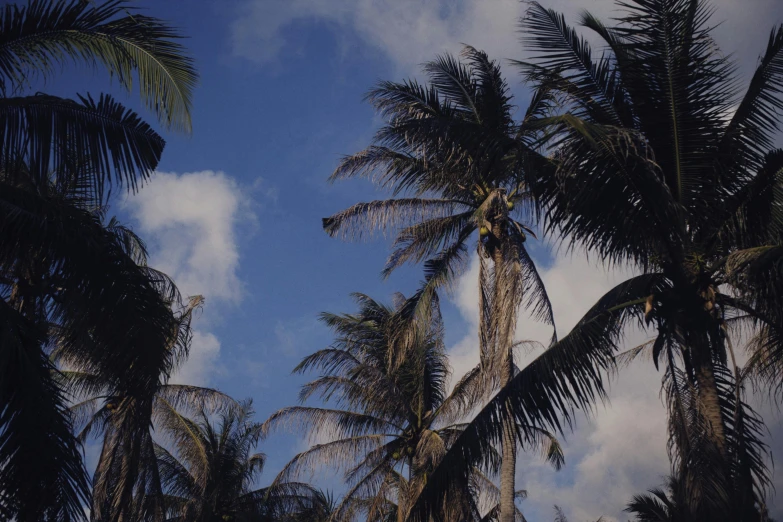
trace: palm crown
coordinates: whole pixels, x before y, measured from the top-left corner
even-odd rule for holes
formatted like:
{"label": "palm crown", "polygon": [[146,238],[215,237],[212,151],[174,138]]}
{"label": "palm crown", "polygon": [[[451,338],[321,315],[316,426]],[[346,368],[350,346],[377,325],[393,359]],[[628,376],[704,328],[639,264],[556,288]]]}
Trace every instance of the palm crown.
{"label": "palm crown", "polygon": [[[60,369],[56,375],[75,402],[70,408],[78,441],[84,444],[92,437],[101,437],[102,446],[92,484],[92,497],[91,515],[94,520],[105,520],[120,516],[142,520],[163,521],[167,508],[167,502],[162,489],[162,484],[154,447],[153,433],[163,428],[170,420],[204,412],[216,414],[238,406],[234,400],[217,390],[198,386],[160,382],[147,409],[146,401],[138,397],[119,394],[102,377],[79,368],[78,360],[58,361]],[[179,329],[177,337],[189,337],[191,315],[200,299],[193,299],[189,307],[178,314]],[[174,351],[182,347],[172,344],[169,350]]]}
{"label": "palm crown", "polygon": [[[255,451],[262,434],[262,424],[252,421],[253,410],[250,401],[234,404],[221,410],[216,417],[205,409],[198,411],[193,419],[181,415],[173,408],[165,408],[160,414],[161,444],[154,445],[169,521],[217,522],[274,521],[299,512],[311,513],[319,499],[311,487],[300,483],[280,483],[264,488],[255,488],[255,482],[262,471],[266,458],[264,454]],[[166,449],[166,440],[171,450]]]}
{"label": "palm crown", "polygon": [[[303,406],[285,408],[272,415],[266,423],[269,430],[281,424],[309,427],[313,436],[334,438],[329,442],[319,443],[294,458],[280,474],[280,479],[288,479],[319,464],[334,465],[345,470],[350,488],[333,514],[335,520],[348,519],[359,511],[364,512],[368,520],[405,519],[413,501],[452,442],[461,433],[462,425],[455,422],[466,404],[473,404],[469,387],[458,385],[451,394],[447,393],[448,367],[442,339],[443,332],[436,301],[428,322],[417,321],[412,303],[398,295],[394,308],[382,305],[363,294],[355,294],[360,310],[358,314],[345,315],[323,314],[323,319],[338,335],[332,346],[306,357],[295,371],[319,368],[325,373],[303,387],[299,397],[303,400],[316,396],[335,402],[340,409]],[[497,495],[497,487],[475,466],[460,485],[460,494],[451,495],[450,504],[440,512],[447,520],[481,520],[480,499],[481,495]],[[562,464],[562,454],[556,440],[544,430],[539,430],[537,444],[555,466]],[[496,471],[499,457],[494,451],[485,468],[490,473]]]}

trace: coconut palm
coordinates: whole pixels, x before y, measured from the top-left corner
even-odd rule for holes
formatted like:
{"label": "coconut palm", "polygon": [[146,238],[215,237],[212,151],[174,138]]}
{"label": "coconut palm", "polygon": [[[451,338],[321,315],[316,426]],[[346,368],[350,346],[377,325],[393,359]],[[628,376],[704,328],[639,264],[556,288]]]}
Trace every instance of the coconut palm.
{"label": "coconut palm", "polygon": [[[466,522],[498,522],[500,513],[500,489],[493,481],[478,469],[473,468],[466,483],[459,478],[455,478],[454,482],[460,483],[461,493],[456,497],[460,500],[453,505],[446,508],[440,519],[445,520],[458,520]],[[353,501],[349,514],[353,515],[358,512],[366,512],[368,508],[381,502],[383,507],[379,511],[374,519],[383,522],[396,522],[405,516],[396,501],[396,497],[388,496],[379,500],[377,497],[363,498],[358,498]],[[515,522],[522,522],[526,520],[520,509],[516,506],[515,513]],[[527,494],[525,490],[518,490],[515,496],[516,501],[526,499]],[[405,476],[399,479],[405,484]],[[335,512],[330,520],[336,520]]]}
{"label": "coconut palm", "polygon": [[623,333],[623,326],[634,320],[642,321],[643,309],[625,306],[617,307],[617,303],[644,301],[654,278],[640,276],[617,286],[600,299],[573,328],[570,332],[518,371],[508,384],[502,388],[470,421],[461,426],[461,431],[432,472],[410,511],[408,519],[417,522],[424,522],[443,510],[450,498],[462,494],[462,483],[454,477],[469,476],[473,469],[492,458],[494,446],[502,440],[504,421],[512,419],[519,440],[527,444],[542,427],[561,433],[573,427],[579,409],[590,415],[596,400],[606,400],[605,374],[616,369],[614,353],[618,350]]}
{"label": "coconut palm", "polygon": [[[324,228],[330,235],[360,239],[378,230],[393,231],[397,239],[383,272],[387,276],[402,263],[428,261],[421,303],[439,287],[454,281],[463,267],[469,247],[476,248],[480,265],[479,317],[481,369],[469,376],[473,390],[484,396],[507,384],[515,373],[513,346],[519,308],[525,303],[536,317],[553,325],[552,311],[545,290],[525,245],[528,235],[535,236],[527,222],[536,215],[527,175],[539,157],[529,154],[539,134],[527,124],[545,111],[550,101],[546,96],[535,96],[521,122],[515,121],[511,95],[497,63],[472,47],[463,49],[463,62],[447,54],[423,66],[429,82],[425,86],[412,79],[401,83],[381,82],[367,97],[386,120],[368,148],[343,160],[329,179],[334,180],[357,176],[369,176],[379,185],[403,197],[357,204],[324,220]],[[513,423],[508,419],[502,437],[501,491],[502,522],[512,522],[514,514],[515,468],[517,444]]]}
{"label": "coconut palm", "polygon": [[656,338],[647,347],[656,366],[664,366],[664,386],[668,400],[672,473],[681,483],[688,509],[699,520],[758,520],[768,480],[759,418],[743,401],[746,372],[740,368],[731,344],[740,340],[735,327],[742,323],[756,334],[767,375],[781,377],[773,355],[783,348],[776,340],[781,323],[779,258],[781,238],[780,181],[783,170],[783,152],[772,148],[783,104],[783,26],[774,30],[746,91],[740,94],[734,66],[720,53],[711,36],[710,7],[702,0],[636,0],[620,4],[625,13],[612,28],[586,13],[580,21],[607,46],[600,59],[593,59],[589,45],[555,12],[533,3],[523,25],[524,39],[536,56],[520,65],[528,79],[557,98],[563,108],[546,121],[554,135],[551,145],[557,172],[537,185],[552,227],[575,245],[584,245],[609,263],[630,263],[641,275],[625,284],[647,281],[643,294],[608,303],[614,311],[642,318]]}
{"label": "coconut palm", "polygon": [[[163,521],[165,513],[165,504],[154,450],[153,433],[155,426],[174,411],[180,416],[203,411],[216,413],[238,405],[233,399],[214,389],[182,384],[170,384],[161,379],[153,399],[149,417],[129,414],[137,411],[138,398],[119,395],[100,376],[63,361],[59,361],[58,375],[74,404],[70,407],[78,440],[83,444],[93,437],[102,438],[102,447],[92,485],[93,494],[91,516],[95,520],[107,520],[118,515],[130,520]],[[201,298],[196,296],[178,315],[178,335],[181,345],[172,342],[170,348],[174,350],[189,343],[191,317],[193,312],[200,304]]]}
{"label": "coconut palm", "polygon": [[[667,479],[665,488],[658,488],[650,489],[647,493],[634,496],[625,511],[634,515],[635,519],[641,522],[694,522],[700,519],[691,510],[691,506],[687,499],[687,493],[683,481],[672,476]],[[769,521],[766,506],[759,506],[760,513],[753,511],[747,514],[745,519],[759,518],[764,521]]]}
{"label": "coconut palm", "polygon": [[[205,410],[201,410],[193,419],[183,416],[174,408],[164,407],[160,413],[160,444],[155,444],[155,451],[167,508],[169,521],[208,522],[257,522],[282,520],[294,513],[312,511],[319,498],[309,485],[298,483],[277,483],[270,487],[254,489],[255,482],[262,471],[266,457],[255,449],[262,435],[262,425],[252,420],[253,412],[251,402],[245,401],[224,410],[215,419]],[[165,448],[167,442],[172,451]]]}
{"label": "coconut palm", "polygon": [[137,253],[129,249],[127,228],[105,225],[101,210],[108,194],[104,189],[113,179],[134,188],[155,169],[165,142],[137,115],[106,95],[81,97],[76,101],[42,94],[26,95],[37,79],[45,79],[71,61],[102,66],[128,90],[137,76],[143,100],[167,127],[189,127],[189,106],[196,73],[171,29],[155,19],[130,13],[122,3],[30,1],[24,8],[8,4],[0,10],[0,132],[3,148],[0,158],[0,273],[2,277],[2,372],[0,396],[0,517],[21,520],[83,519],[89,484],[70,427],[64,392],[53,375],[49,353],[55,344],[106,380],[117,393],[142,395],[154,390],[160,376],[170,371],[171,355],[166,351],[176,320],[169,305],[178,295],[167,277],[137,263]]}
{"label": "coconut palm", "polygon": [[[323,374],[301,388],[301,401],[316,397],[335,404],[336,408],[316,406],[293,406],[275,412],[265,423],[267,430],[284,427],[298,431],[306,428],[315,440],[328,439],[299,454],[281,471],[278,480],[290,480],[325,464],[345,471],[349,489],[333,514],[333,520],[350,520],[361,511],[368,520],[404,520],[413,502],[443,455],[463,428],[458,421],[464,403],[471,399],[471,389],[458,384],[450,395],[447,391],[449,370],[443,344],[443,330],[436,298],[429,304],[430,311],[418,316],[415,310],[424,308],[413,298],[407,301],[398,293],[393,307],[384,306],[364,294],[353,294],[360,311],[356,314],[322,314],[322,321],[337,333],[332,345],[307,357],[294,369],[295,373],[319,368]],[[452,477],[455,488],[438,516],[448,520],[480,519],[476,495],[498,490],[475,466],[469,473]],[[535,432],[535,445],[556,468],[562,464],[563,456],[556,440],[548,431],[530,429]],[[499,458],[493,448],[482,463],[485,470],[496,471]]]}

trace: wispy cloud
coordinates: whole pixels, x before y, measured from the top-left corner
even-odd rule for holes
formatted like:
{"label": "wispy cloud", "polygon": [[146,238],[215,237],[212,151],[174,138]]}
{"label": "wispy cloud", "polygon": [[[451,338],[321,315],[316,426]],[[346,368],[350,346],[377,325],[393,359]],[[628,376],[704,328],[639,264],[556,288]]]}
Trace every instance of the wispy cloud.
{"label": "wispy cloud", "polygon": [[[245,0],[240,6],[231,31],[233,54],[258,63],[267,63],[275,60],[286,47],[296,46],[295,38],[289,30],[296,23],[321,23],[334,28],[333,36],[344,39],[346,31],[363,45],[384,53],[402,73],[417,72],[419,64],[445,51],[459,51],[463,42],[482,49],[497,59],[524,57],[524,50],[519,42],[518,21],[526,9],[526,3],[518,0],[429,0],[424,2],[414,0]],[[778,0],[754,0],[747,2],[732,0],[715,0],[715,24],[727,21],[716,30],[717,39],[727,52],[735,52],[743,71],[753,65],[773,24],[783,22]],[[614,0],[593,0],[580,2],[572,0],[542,0],[542,5],[564,13],[570,23],[576,24],[580,13],[586,9],[604,20],[618,15],[618,9]]]}

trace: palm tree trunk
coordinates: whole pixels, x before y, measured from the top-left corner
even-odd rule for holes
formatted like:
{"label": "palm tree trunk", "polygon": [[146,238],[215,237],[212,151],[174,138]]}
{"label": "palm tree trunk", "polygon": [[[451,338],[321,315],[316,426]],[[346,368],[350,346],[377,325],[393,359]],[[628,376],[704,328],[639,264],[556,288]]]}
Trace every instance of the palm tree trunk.
{"label": "palm tree trunk", "polygon": [[[514,423],[511,411],[506,411],[502,432],[502,457],[500,479],[500,513],[499,522],[514,522],[516,509],[514,500],[515,492],[516,446]],[[510,353],[503,367],[501,378],[501,386],[506,386],[510,381],[513,375],[513,362]]]}
{"label": "palm tree trunk", "polygon": [[[502,460],[500,474],[500,507],[499,522],[514,522],[516,509],[514,500],[515,494],[516,444],[513,414],[508,410],[504,416],[501,437]],[[500,351],[503,357],[499,385],[503,388],[510,382],[513,376],[513,353],[511,348],[513,341],[514,324],[509,328],[503,328],[505,320],[515,321],[517,315],[511,310],[501,310],[508,316],[491,318],[491,323],[496,330],[492,332],[496,342],[495,349]],[[497,243],[493,255],[495,274],[494,282],[495,286],[494,299],[498,300],[504,291],[507,282],[501,280],[506,274],[502,243],[505,239],[505,231],[497,221],[493,226],[493,234]],[[500,313],[501,309],[493,304],[493,313]]]}
{"label": "palm tree trunk", "polygon": [[710,425],[714,438],[714,443],[721,455],[725,456],[725,433],[724,424],[721,412],[718,389],[714,374],[713,369],[709,361],[701,361],[696,369],[695,376],[697,382],[699,399],[702,407],[704,417]]}

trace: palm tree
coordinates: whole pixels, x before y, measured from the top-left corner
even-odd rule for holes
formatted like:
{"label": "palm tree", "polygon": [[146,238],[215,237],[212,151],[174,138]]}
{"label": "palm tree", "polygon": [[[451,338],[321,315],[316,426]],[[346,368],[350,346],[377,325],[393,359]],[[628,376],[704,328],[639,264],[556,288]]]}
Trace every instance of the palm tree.
{"label": "palm tree", "polygon": [[222,411],[215,422],[207,410],[201,410],[193,420],[179,414],[176,409],[167,407],[161,410],[161,434],[174,450],[169,452],[162,444],[155,444],[155,451],[168,513],[167,521],[210,522],[257,522],[283,520],[292,513],[313,511],[318,498],[313,489],[306,484],[296,483],[278,483],[266,488],[253,489],[256,480],[262,471],[266,457],[261,453],[254,453],[262,434],[262,425],[252,420],[253,412],[251,402],[245,401]]}
{"label": "palm tree", "polygon": [[664,365],[664,387],[668,398],[670,443],[673,472],[684,490],[683,500],[697,520],[758,520],[769,478],[764,462],[761,420],[743,400],[743,388],[747,372],[739,367],[731,344],[741,323],[756,333],[767,375],[780,380],[779,355],[783,347],[777,340],[781,327],[779,269],[781,234],[780,178],[783,173],[783,151],[772,149],[783,104],[783,26],[774,30],[746,92],[738,97],[738,80],[729,58],[719,53],[710,33],[711,8],[701,0],[637,0],[620,5],[626,12],[612,28],[586,13],[580,22],[600,37],[607,50],[595,61],[589,45],[557,13],[533,3],[523,24],[524,38],[536,54],[531,63],[518,63],[530,81],[560,100],[564,110],[545,121],[553,135],[552,148],[556,173],[537,184],[551,226],[575,245],[585,245],[608,263],[629,263],[642,274],[624,285],[639,286],[640,294],[606,302],[615,313],[623,311],[654,331],[655,339],[647,345],[656,367]]}
{"label": "palm tree", "polygon": [[64,391],[54,377],[49,354],[54,345],[104,379],[119,396],[151,396],[161,376],[170,372],[171,355],[166,349],[177,320],[168,304],[177,300],[176,288],[165,276],[137,263],[137,252],[128,249],[126,228],[104,225],[102,210],[112,178],[134,189],[157,166],[164,140],[136,115],[106,95],[80,97],[77,101],[39,94],[25,95],[34,77],[45,78],[72,61],[102,66],[128,90],[137,75],[143,100],[167,127],[189,128],[190,93],[197,77],[173,30],[155,19],[130,13],[121,1],[97,5],[88,2],[31,0],[25,8],[6,4],[0,12],[0,139],[4,145],[0,160],[0,274],[2,281],[0,328],[4,346],[0,384],[0,511],[2,517],[22,521],[82,519],[89,492],[88,481],[71,428]]}
{"label": "palm tree", "polygon": [[[335,403],[336,408],[309,406],[287,407],[273,414],[265,424],[267,430],[281,426],[297,430],[308,429],[314,438],[329,438],[294,457],[278,476],[278,480],[290,480],[322,464],[345,470],[349,488],[332,516],[333,520],[350,520],[360,511],[370,520],[405,520],[413,502],[453,440],[461,434],[462,426],[457,421],[466,403],[471,405],[472,389],[458,384],[450,395],[446,392],[449,370],[443,343],[443,330],[436,296],[430,303],[428,312],[420,316],[415,312],[424,308],[414,298],[407,300],[398,293],[393,307],[384,306],[364,294],[353,294],[360,311],[356,314],[322,314],[322,321],[335,331],[336,338],[332,345],[307,357],[294,369],[295,373],[319,368],[323,374],[301,388],[300,401],[316,397]],[[463,476],[451,477],[455,487],[439,516],[447,520],[479,520],[478,494],[497,492],[497,488],[478,468],[496,471],[499,457],[493,449],[482,463]],[[556,468],[562,464],[563,457],[556,439],[545,430],[530,430],[536,433],[534,444]]]}
{"label": "palm tree", "polygon": [[93,186],[100,191],[112,177],[135,188],[139,180],[147,178],[157,164],[164,144],[163,140],[134,113],[104,94],[95,100],[89,95],[79,96],[77,101],[44,94],[24,95],[37,80],[46,80],[61,67],[74,62],[96,67],[101,66],[129,92],[137,80],[143,104],[154,112],[165,127],[189,131],[192,94],[197,78],[191,59],[184,54],[177,32],[158,19],[136,13],[125,0],[111,0],[101,3],[78,0],[30,0],[25,7],[7,3],[0,12],[0,88],[2,92],[0,116],[0,136],[4,146],[0,168],[9,175],[25,162],[34,178],[42,182],[53,167],[56,171],[73,155],[92,167]]}
{"label": "palm tree", "polygon": [[[343,160],[329,179],[334,180],[357,176],[369,176],[380,186],[404,197],[359,204],[323,220],[324,229],[331,235],[359,239],[378,229],[396,233],[394,248],[383,271],[385,276],[404,263],[428,260],[422,303],[439,287],[454,281],[463,266],[470,242],[474,240],[480,264],[479,310],[481,369],[468,377],[475,382],[471,386],[484,396],[509,383],[516,370],[512,350],[519,308],[524,304],[532,308],[533,315],[553,325],[552,311],[538,272],[524,245],[528,235],[535,236],[526,223],[536,215],[527,179],[532,168],[529,151],[539,134],[527,124],[549,106],[547,96],[534,97],[522,122],[514,122],[511,96],[498,64],[473,47],[464,48],[464,63],[447,54],[423,66],[430,85],[410,80],[401,83],[383,82],[368,94],[368,99],[387,120],[368,148]],[[516,454],[515,428],[507,414],[502,437],[501,492],[501,522],[513,522]]]}
{"label": "palm tree", "polygon": [[[684,482],[677,477],[669,476],[666,483],[666,489],[660,488],[651,489],[647,493],[634,496],[625,511],[634,515],[639,522],[693,522],[699,520],[697,513],[693,513],[691,504],[688,500]],[[766,506],[762,505],[757,508],[751,505],[751,511],[743,516],[746,520],[759,519],[766,522],[770,521]]]}
{"label": "palm tree", "polygon": [[[83,444],[91,437],[102,437],[102,448],[93,480],[92,488],[93,494],[91,516],[92,520],[106,520],[117,514],[131,520],[163,521],[165,513],[165,505],[155,451],[152,432],[156,424],[173,412],[179,415],[202,411],[216,413],[238,405],[233,399],[214,389],[189,385],[169,384],[161,380],[152,403],[151,416],[145,423],[126,413],[134,410],[133,398],[112,395],[113,391],[103,378],[70,364],[66,361],[58,360],[58,375],[74,404],[70,407],[78,440]],[[189,342],[192,312],[200,305],[201,297],[196,297],[178,315],[179,327],[178,336],[186,347]],[[130,402],[130,406],[120,409],[121,404]],[[171,349],[181,348],[176,344],[171,344]],[[177,358],[184,360],[184,353]]]}

